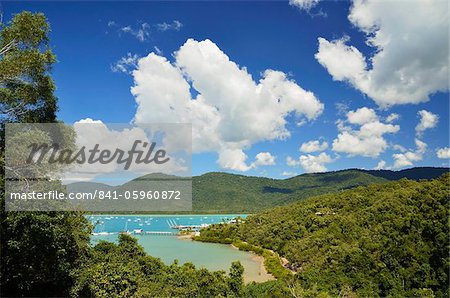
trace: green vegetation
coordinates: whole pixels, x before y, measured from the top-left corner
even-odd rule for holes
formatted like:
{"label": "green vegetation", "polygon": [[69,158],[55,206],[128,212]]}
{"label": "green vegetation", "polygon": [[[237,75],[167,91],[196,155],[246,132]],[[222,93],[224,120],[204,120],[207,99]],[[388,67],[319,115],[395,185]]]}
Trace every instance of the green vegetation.
{"label": "green vegetation", "polygon": [[277,207],[249,217],[244,223],[233,225],[215,225],[201,232],[202,240],[215,239],[227,239],[227,241],[245,241],[252,245],[275,251],[289,260],[289,267],[297,272],[294,280],[285,278],[282,282],[286,290],[299,297],[333,296],[364,297],[448,297],[449,293],[449,219],[450,196],[449,175],[447,174],[438,179],[418,182],[403,179],[399,181],[365,187],[361,187],[336,194],[330,194],[308,199],[288,206]]}
{"label": "green vegetation", "polygon": [[[55,59],[48,44],[48,35],[50,28],[44,15],[25,12],[16,15],[8,26],[1,24],[0,39],[0,108],[2,113],[0,131],[1,150],[0,161],[1,168],[0,215],[1,273],[0,288],[2,297],[156,297],[235,297],[242,296],[243,286],[243,266],[237,262],[232,264],[229,276],[222,272],[210,272],[204,269],[197,269],[191,264],[165,266],[160,260],[146,255],[135,239],[121,234],[119,244],[103,242],[94,247],[90,246],[89,239],[92,228],[82,212],[5,212],[4,164],[5,122],[56,123],[56,99],[53,94],[54,86],[49,72]],[[36,134],[25,131],[30,135],[15,135],[19,142],[32,140]],[[19,175],[20,186],[40,186]],[[14,165],[21,163],[24,158],[16,157]],[[62,187],[57,180],[55,186]]]}
{"label": "green vegetation", "polygon": [[194,265],[187,263],[179,266],[176,262],[168,267],[158,259],[147,255],[141,246],[137,244],[137,240],[129,235],[121,234],[117,245],[112,243],[103,241],[97,244],[91,251],[90,259],[78,272],[79,278],[71,294],[75,297],[240,297],[243,287],[243,266],[238,262],[234,262],[231,266],[229,276],[222,271],[210,272],[205,269],[196,269]]}
{"label": "green vegetation", "polygon": [[[4,123],[9,122],[56,122],[56,99],[53,93],[55,88],[49,72],[55,58],[48,44],[49,25],[43,15],[24,12],[15,16],[10,25],[0,24],[0,107],[1,111],[0,134],[0,178],[1,296],[82,297],[327,297],[445,297],[449,295],[449,175],[430,181],[415,182],[407,180],[385,183],[400,176],[386,171],[375,173],[357,170],[350,170],[331,173],[303,175],[284,180],[242,176],[220,173],[211,173],[194,178],[194,211],[199,212],[252,212],[279,205],[283,205],[249,217],[246,221],[233,225],[216,225],[204,230],[198,240],[233,244],[242,250],[252,251],[263,256],[267,270],[279,279],[261,284],[243,285],[243,266],[233,262],[229,274],[198,269],[191,264],[164,265],[160,260],[147,255],[135,239],[127,235],[121,235],[118,244],[101,242],[94,247],[89,246],[91,227],[81,212],[4,212]],[[428,172],[422,169],[420,173],[410,171],[405,174],[413,178],[423,177]],[[283,267],[280,261],[280,254],[289,260],[289,270]]]}
{"label": "green vegetation", "polygon": [[16,15],[8,26],[0,23],[0,107],[2,122],[55,122],[56,104],[56,98],[53,93],[55,89],[54,83],[49,72],[56,59],[48,43],[48,35],[50,28],[44,15],[27,12],[23,12]]}
{"label": "green vegetation", "polygon": [[[192,181],[193,193],[193,212],[188,213],[255,213],[273,207],[289,204],[307,198],[329,193],[334,193],[360,186],[364,186],[376,183],[385,183],[391,180],[396,180],[406,177],[414,179],[423,178],[429,179],[436,178],[450,170],[447,168],[415,168],[399,171],[382,170],[378,171],[353,169],[333,172],[310,174],[305,174],[287,179],[273,179],[262,177],[254,177],[232,174],[215,172],[193,177]],[[160,174],[150,174],[135,179],[123,185],[114,187],[99,183],[81,182],[68,185],[66,189],[70,192],[94,192],[94,190],[115,190],[122,191],[130,188],[134,181],[141,181],[146,179],[171,178],[171,176]]]}
{"label": "green vegetation", "polygon": [[193,178],[193,209],[197,212],[230,212],[241,213],[248,212],[252,213],[280,205],[283,205],[309,197],[342,190],[357,186],[386,181],[385,179],[377,177],[355,170],[330,173],[301,175],[288,179],[280,180],[261,177],[252,177],[222,173],[209,173]]}
{"label": "green vegetation", "polygon": [[[238,227],[235,225],[224,225],[219,228],[219,233],[214,236],[209,233],[208,232],[212,232],[215,230],[212,228],[207,230],[207,232],[202,233],[203,235],[193,237],[193,240],[197,241],[214,243],[227,244],[231,244],[240,250],[244,251],[251,252],[264,257],[264,264],[266,269],[268,273],[272,274],[275,278],[279,279],[283,279],[291,276],[292,272],[284,267],[283,266],[280,257],[276,252],[256,246],[240,240],[235,236],[229,236],[229,237],[220,235],[220,231],[225,230],[230,227],[232,228]],[[208,236],[204,235],[207,234]]]}
{"label": "green vegetation", "polygon": [[5,212],[4,190],[4,157],[5,151],[4,126],[5,122],[56,122],[56,99],[53,93],[55,88],[49,72],[55,59],[48,43],[49,26],[44,15],[24,12],[16,15],[8,26],[0,23],[0,140],[1,144],[0,161],[1,176],[0,181],[0,203],[1,285],[1,296],[67,296],[76,278],[74,271],[87,259],[91,226],[81,213],[71,212]]}

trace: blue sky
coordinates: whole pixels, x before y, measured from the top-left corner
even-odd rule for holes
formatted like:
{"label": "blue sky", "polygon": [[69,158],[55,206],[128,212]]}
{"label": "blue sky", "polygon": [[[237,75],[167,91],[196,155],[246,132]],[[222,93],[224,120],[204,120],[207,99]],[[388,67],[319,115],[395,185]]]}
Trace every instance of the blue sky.
{"label": "blue sky", "polygon": [[[439,60],[441,53],[448,54],[448,20],[428,26],[430,16],[417,11],[411,12],[420,27],[408,27],[411,13],[402,12],[411,8],[393,7],[381,17],[386,9],[377,4],[372,7],[340,1],[324,1],[311,8],[304,5],[312,1],[298,0],[290,4],[286,1],[260,2],[51,2],[30,3],[6,2],[2,5],[5,21],[21,10],[44,12],[51,25],[51,45],[59,60],[53,70],[60,110],[57,117],[70,123],[86,118],[116,123],[133,121],[136,116],[147,119],[136,111],[140,105],[144,109],[160,99],[150,94],[139,94],[148,104],[138,104],[130,89],[135,85],[133,69],[145,75],[149,70],[136,63],[152,52],[168,59],[170,67],[183,64],[191,68],[183,79],[190,83],[189,76],[194,77],[204,62],[191,59],[197,49],[210,49],[214,55],[224,55],[249,74],[257,85],[266,69],[282,71],[287,77],[276,82],[281,85],[287,81],[294,82],[302,89],[313,93],[315,102],[323,104],[323,109],[317,108],[309,119],[304,114],[297,117],[290,111],[282,115],[269,114],[266,118],[285,119],[283,127],[291,136],[280,139],[256,123],[240,122],[240,115],[265,118],[264,112],[258,115],[258,108],[238,101],[232,106],[225,103],[218,113],[223,122],[214,132],[218,134],[218,144],[199,145],[201,153],[193,154],[193,175],[214,171],[224,171],[281,178],[306,172],[352,168],[388,168],[399,169],[414,166],[448,166],[449,121],[448,60]],[[214,76],[204,78],[199,74],[195,79],[204,89],[191,86],[192,98],[218,85]],[[240,126],[250,140],[239,138],[240,145],[233,144],[221,133],[222,129],[239,131]],[[194,39],[182,61],[173,55],[188,39]],[[381,31],[377,47],[368,45],[367,39]],[[299,151],[303,143],[316,140],[320,143],[311,143],[308,150]],[[302,111],[308,103],[299,98],[297,111]],[[376,19],[378,29],[370,28],[366,21]],[[408,81],[404,88],[395,81],[399,77]],[[235,123],[230,123],[219,113],[228,113]],[[387,116],[398,114],[398,120],[387,121]],[[368,66],[360,71],[361,56]],[[147,63],[163,63],[153,56]],[[224,107],[230,107],[241,114],[233,114]],[[155,109],[164,119],[166,111]],[[440,13],[437,6],[428,13]],[[402,25],[392,26],[393,18]],[[130,59],[117,63],[128,54]],[[440,73],[433,71],[441,64]],[[446,84],[438,84],[446,76]],[[237,156],[240,162],[229,161]],[[319,37],[324,39],[319,48]],[[261,97],[262,102],[272,98]],[[422,120],[422,129],[417,127]],[[228,101],[225,96],[219,100]]]}

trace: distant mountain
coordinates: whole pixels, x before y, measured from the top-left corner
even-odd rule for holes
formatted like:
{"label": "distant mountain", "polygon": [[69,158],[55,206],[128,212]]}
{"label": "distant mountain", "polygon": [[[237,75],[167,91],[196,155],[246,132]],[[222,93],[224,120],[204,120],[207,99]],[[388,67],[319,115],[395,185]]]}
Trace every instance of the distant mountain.
{"label": "distant mountain", "polygon": [[444,174],[449,172],[449,168],[439,167],[417,167],[398,171],[386,170],[360,170],[371,175],[384,178],[388,180],[398,180],[404,178],[408,179],[413,180],[427,179],[428,180],[437,178]]}
{"label": "distant mountain", "polygon": [[387,180],[381,177],[377,177],[357,170],[345,170],[345,171],[311,174],[306,174],[282,180],[259,177],[253,177],[217,172],[209,173],[193,178],[193,209],[198,212],[254,212],[269,208],[274,206],[283,205],[309,197],[327,193],[331,193],[364,185],[387,182]]}
{"label": "distant mountain", "polygon": [[92,193],[96,190],[107,191],[105,190],[110,190],[114,189],[114,187],[103,183],[91,182],[74,182],[76,183],[67,184],[66,187],[67,191],[71,193],[85,192],[86,193]]}
{"label": "distant mountain", "polygon": [[[284,205],[310,197],[328,193],[334,193],[360,186],[378,183],[385,183],[391,180],[397,180],[404,178],[415,180],[422,179],[432,179],[440,176],[445,173],[449,172],[449,168],[413,168],[401,171],[353,169],[322,173],[304,174],[286,179],[274,179],[262,177],[256,177],[217,172],[213,172],[192,178],[193,206],[193,212],[200,213],[251,213],[276,206]],[[132,180],[122,185],[115,187],[100,183],[80,182],[67,185],[68,191],[75,192],[79,191],[90,192],[96,190],[126,190],[135,188],[138,182],[140,189],[145,181],[180,179],[180,177],[156,173],[147,175]]]}

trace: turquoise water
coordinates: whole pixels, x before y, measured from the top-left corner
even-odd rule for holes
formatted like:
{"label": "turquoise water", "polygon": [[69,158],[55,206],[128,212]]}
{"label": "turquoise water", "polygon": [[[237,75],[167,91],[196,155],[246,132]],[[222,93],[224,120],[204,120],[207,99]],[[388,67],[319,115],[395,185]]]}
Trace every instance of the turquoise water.
{"label": "turquoise water", "polygon": [[[245,269],[245,276],[247,281],[263,281],[261,274],[261,263],[255,259],[254,254],[237,250],[228,245],[198,242],[187,239],[180,239],[174,236],[144,235],[132,235],[138,239],[138,243],[143,246],[146,252],[155,257],[160,258],[165,264],[171,264],[176,258],[180,264],[188,262],[192,263],[197,267],[203,267],[210,270],[223,270],[228,272],[232,262],[237,260],[241,262]],[[132,231],[135,229],[141,229],[145,231],[177,231],[170,228],[171,223],[175,223],[181,225],[195,225],[217,223],[229,220],[237,216],[246,217],[246,215],[143,215],[123,216],[119,215],[101,216],[88,216],[88,218],[95,226],[94,233],[107,232],[120,232],[126,230]],[[93,245],[100,240],[116,242],[118,237],[117,233],[108,235],[94,235],[91,237]]]}
{"label": "turquoise water", "polygon": [[103,232],[113,232],[117,233],[123,231],[132,231],[135,229],[141,229],[145,231],[177,231],[170,228],[170,226],[174,224],[181,225],[196,225],[226,222],[238,216],[245,218],[248,215],[224,214],[218,215],[92,215],[87,217],[95,226],[94,233]]}

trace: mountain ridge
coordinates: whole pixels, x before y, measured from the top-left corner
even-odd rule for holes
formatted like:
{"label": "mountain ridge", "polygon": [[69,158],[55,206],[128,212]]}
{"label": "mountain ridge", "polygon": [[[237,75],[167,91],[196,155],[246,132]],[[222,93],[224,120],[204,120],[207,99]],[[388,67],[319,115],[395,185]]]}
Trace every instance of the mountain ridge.
{"label": "mountain ridge", "polygon": [[[221,172],[211,172],[192,177],[193,205],[193,213],[251,213],[299,201],[309,197],[330,193],[335,193],[356,187],[408,178],[415,180],[422,179],[434,179],[449,171],[449,168],[437,167],[418,167],[398,171],[380,170],[349,169],[319,173],[307,173],[283,179],[278,179]],[[108,185],[91,182],[80,182],[67,185],[68,192],[88,192],[95,188],[108,189]],[[157,173],[142,176],[118,186],[109,186],[110,190],[125,188],[133,181],[149,179],[178,179],[182,177]]]}

